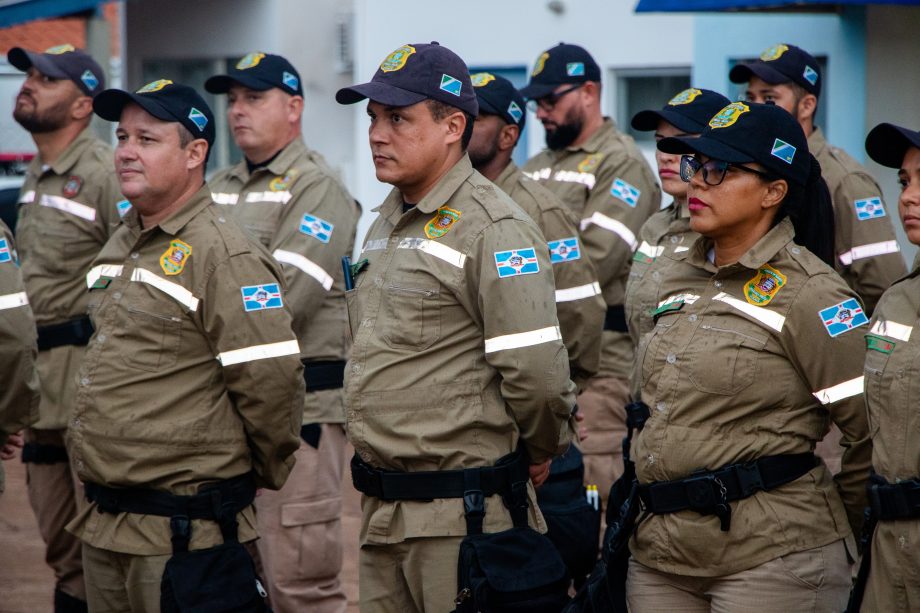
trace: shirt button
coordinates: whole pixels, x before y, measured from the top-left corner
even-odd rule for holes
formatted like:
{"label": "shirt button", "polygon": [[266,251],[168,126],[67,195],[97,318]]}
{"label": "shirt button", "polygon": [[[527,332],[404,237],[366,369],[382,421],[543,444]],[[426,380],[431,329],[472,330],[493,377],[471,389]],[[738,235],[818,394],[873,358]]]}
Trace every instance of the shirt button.
{"label": "shirt button", "polygon": [[134,252],[130,254],[130,256],[131,258],[136,260],[139,256],[139,254],[138,252]]}
{"label": "shirt button", "polygon": [[655,459],[653,455],[652,454],[648,454],[647,458],[646,458],[648,463],[652,465],[655,461]]}
{"label": "shirt button", "polygon": [[903,535],[899,537],[898,542],[900,547],[902,548],[906,548],[907,544],[907,539]]}
{"label": "shirt button", "polygon": [[692,314],[688,316],[688,321],[693,322],[697,321],[698,317],[696,314]]}
{"label": "shirt button", "polygon": [[365,327],[369,327],[373,324],[372,323],[371,319],[367,318],[369,319],[364,319],[361,324],[361,325]]}
{"label": "shirt button", "polygon": [[383,278],[379,276],[374,279],[374,283],[376,287],[381,287],[383,283]]}
{"label": "shirt button", "polygon": [[226,221],[226,219],[225,218],[221,216],[222,217],[218,217],[218,221],[221,223],[225,223]]}
{"label": "shirt button", "polygon": [[672,244],[676,244],[678,241],[679,240],[677,236],[672,236],[670,237],[670,241]]}
{"label": "shirt button", "polygon": [[656,410],[663,413],[666,409],[666,406],[664,402],[659,402],[657,403],[656,404]]}
{"label": "shirt button", "polygon": [[77,460],[76,463],[76,465],[78,469],[82,469],[84,466],[82,460]]}
{"label": "shirt button", "polygon": [[670,364],[675,364],[677,360],[677,356],[673,353],[669,353],[666,358],[666,361]]}
{"label": "shirt button", "polygon": [[352,367],[352,371],[355,375],[356,374],[360,373],[361,370],[361,366],[358,364],[354,364]]}
{"label": "shirt button", "polygon": [[105,334],[98,334],[97,337],[97,342],[101,344],[102,343],[106,340],[106,338]]}
{"label": "shirt button", "polygon": [[88,386],[90,383],[91,382],[89,378],[85,377],[81,379],[81,385],[86,386]]}
{"label": "shirt button", "polygon": [[801,253],[801,249],[798,247],[794,247],[792,248],[791,249],[792,253],[797,255]]}
{"label": "shirt button", "polygon": [[717,280],[714,282],[714,286],[717,288],[722,288],[723,284],[723,282],[719,280]]}
{"label": "shirt button", "polygon": [[658,281],[660,278],[660,274],[658,271],[654,271],[652,274],[652,276],[653,280]]}
{"label": "shirt button", "polygon": [[114,299],[116,300],[120,300],[122,297],[122,293],[120,292],[115,292],[113,295]]}
{"label": "shirt button", "polygon": [[75,428],[79,428],[81,423],[79,419],[77,418],[72,421],[72,427]]}

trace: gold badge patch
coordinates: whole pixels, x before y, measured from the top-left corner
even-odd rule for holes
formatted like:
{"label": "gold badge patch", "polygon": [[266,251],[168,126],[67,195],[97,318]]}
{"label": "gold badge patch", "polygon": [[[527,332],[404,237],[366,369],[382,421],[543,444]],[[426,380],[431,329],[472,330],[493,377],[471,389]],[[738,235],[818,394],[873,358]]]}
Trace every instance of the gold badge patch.
{"label": "gold badge patch", "polygon": [[590,173],[595,171],[604,157],[605,154],[597,153],[587,155],[578,165],[577,168],[578,172]]}
{"label": "gold badge patch", "polygon": [[439,208],[434,218],[427,223],[424,229],[426,236],[431,239],[441,238],[449,231],[452,226],[461,216],[461,212],[450,208],[445,205]]}
{"label": "gold badge patch", "polygon": [[294,169],[290,169],[282,176],[277,176],[269,182],[269,189],[274,192],[287,191],[299,173]]}
{"label": "gold badge patch", "polygon": [[149,83],[144,86],[135,92],[139,94],[155,92],[161,90],[165,87],[174,83],[172,80],[164,79],[160,79]]}
{"label": "gold badge patch", "polygon": [[777,293],[786,283],[787,277],[776,269],[768,265],[759,269],[757,275],[748,282],[744,287],[744,295],[748,303],[758,306],[763,306],[769,304]]}
{"label": "gold badge patch", "polygon": [[49,54],[58,55],[70,52],[74,52],[75,48],[70,44],[63,44],[59,45],[53,46],[44,51],[44,53]]}
{"label": "gold badge patch", "polygon": [[779,44],[770,47],[763,51],[760,56],[760,59],[764,61],[771,61],[779,58],[790,48],[784,44]]}
{"label": "gold badge patch", "polygon": [[472,73],[471,78],[472,85],[475,87],[482,87],[495,80],[495,76],[490,73],[484,72],[473,74]]}
{"label": "gold badge patch", "polygon": [[673,106],[688,104],[690,103],[702,94],[701,90],[694,88],[690,88],[681,92],[672,98],[667,104]]}
{"label": "gold badge patch", "polygon": [[733,125],[743,113],[747,112],[751,109],[747,105],[741,102],[735,102],[728,105],[721,110],[709,121],[708,126],[714,129],[723,128]]}
{"label": "gold badge patch", "polygon": [[160,259],[160,265],[165,274],[169,276],[177,275],[181,273],[188,259],[192,253],[192,247],[186,243],[177,239],[170,241],[170,246],[163,254]]}
{"label": "gold badge patch", "polygon": [[531,74],[531,76],[536,76],[540,74],[543,70],[545,66],[545,62],[549,59],[549,52],[543,52],[536,61],[535,65]]}
{"label": "gold badge patch", "polygon": [[256,66],[265,58],[265,54],[260,52],[254,52],[246,55],[238,61],[235,67],[239,70],[245,70]]}
{"label": "gold badge patch", "polygon": [[383,61],[380,65],[380,70],[384,72],[393,72],[402,69],[405,65],[408,59],[412,54],[416,53],[416,49],[410,45],[404,45],[391,52]]}

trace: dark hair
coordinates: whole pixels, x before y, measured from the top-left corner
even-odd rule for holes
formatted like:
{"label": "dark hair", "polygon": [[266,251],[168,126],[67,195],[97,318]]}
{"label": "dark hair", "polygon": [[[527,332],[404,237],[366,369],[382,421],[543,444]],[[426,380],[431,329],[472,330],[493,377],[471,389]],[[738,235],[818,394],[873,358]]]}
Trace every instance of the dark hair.
{"label": "dark hair", "polygon": [[[810,94],[806,89],[797,83],[790,81],[785,84],[792,90],[795,106],[798,107],[798,105],[804,97]],[[813,123],[816,122],[818,102],[820,98],[818,94],[813,94],[816,99],[815,109],[814,110],[811,119]]]}
{"label": "dark hair", "polygon": [[[176,123],[177,127],[179,139],[179,144],[180,148],[185,149],[195,138],[193,134],[183,125],[180,123]],[[202,170],[206,173],[208,160],[210,156],[211,146],[209,145],[205,160],[202,166]]]}
{"label": "dark hair", "polygon": [[440,122],[448,116],[456,112],[462,112],[466,119],[466,125],[461,138],[461,146],[463,151],[466,151],[471,140],[474,126],[474,117],[465,111],[451,105],[432,99],[427,99],[426,102],[433,118],[436,122]]}
{"label": "dark hair", "polygon": [[809,250],[833,268],[835,264],[835,245],[834,241],[835,223],[831,197],[826,183],[822,177],[820,164],[810,153],[810,168],[807,183],[803,186],[787,180],[789,189],[774,220],[774,226],[787,216],[792,223],[795,231],[795,242]]}

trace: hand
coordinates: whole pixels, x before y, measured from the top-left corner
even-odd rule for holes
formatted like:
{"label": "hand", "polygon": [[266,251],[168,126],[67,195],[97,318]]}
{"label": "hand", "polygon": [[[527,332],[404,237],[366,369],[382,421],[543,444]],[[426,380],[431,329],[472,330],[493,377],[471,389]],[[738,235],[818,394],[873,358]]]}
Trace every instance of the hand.
{"label": "hand", "polygon": [[0,449],[0,460],[10,460],[15,458],[17,454],[17,450],[22,448],[24,445],[24,439],[21,432],[15,434],[11,434],[4,445]]}
{"label": "hand", "polygon": [[529,467],[529,476],[535,488],[540,487],[545,482],[549,475],[550,469],[551,459],[550,459],[538,464],[531,464]]}
{"label": "hand", "polygon": [[578,441],[581,442],[588,438],[588,432],[585,426],[579,425],[585,420],[584,414],[577,412],[574,415],[575,421],[578,422],[579,426],[577,430]]}

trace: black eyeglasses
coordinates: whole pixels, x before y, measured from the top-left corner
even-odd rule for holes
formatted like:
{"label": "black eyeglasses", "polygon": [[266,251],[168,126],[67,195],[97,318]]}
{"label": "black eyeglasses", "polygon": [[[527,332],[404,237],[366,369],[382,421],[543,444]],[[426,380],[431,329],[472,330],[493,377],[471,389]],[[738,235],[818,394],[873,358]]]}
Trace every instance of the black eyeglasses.
{"label": "black eyeglasses", "polygon": [[728,170],[734,168],[754,174],[759,176],[766,180],[770,180],[771,176],[766,173],[750,168],[736,164],[718,160],[709,160],[704,163],[700,162],[697,158],[691,155],[684,155],[681,157],[680,170],[680,175],[682,180],[689,183],[695,174],[701,170],[704,183],[710,186],[717,186],[722,183]]}
{"label": "black eyeglasses", "polygon": [[559,92],[554,92],[542,97],[538,99],[531,99],[527,101],[526,106],[530,111],[535,112],[539,109],[543,109],[545,111],[551,111],[562,97],[582,87],[585,83],[581,83]]}

